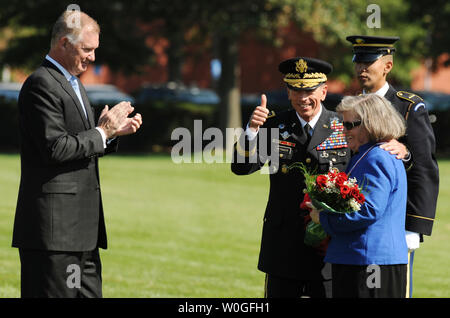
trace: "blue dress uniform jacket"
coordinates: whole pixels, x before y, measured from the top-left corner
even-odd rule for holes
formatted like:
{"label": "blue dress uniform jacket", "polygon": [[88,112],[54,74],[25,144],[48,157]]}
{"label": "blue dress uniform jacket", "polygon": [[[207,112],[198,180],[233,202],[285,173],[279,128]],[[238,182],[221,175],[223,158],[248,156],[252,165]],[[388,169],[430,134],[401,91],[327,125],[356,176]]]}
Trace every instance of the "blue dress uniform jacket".
{"label": "blue dress uniform jacket", "polygon": [[[406,173],[402,162],[381,148],[376,144],[368,143],[359,147],[359,152],[352,158],[347,170],[353,169],[348,177],[355,178],[359,185],[366,184],[365,193],[366,200],[359,211],[341,214],[324,211],[320,213],[320,222],[323,228],[331,237],[325,258],[325,261],[335,264],[368,265],[372,264],[383,265],[408,264],[408,250],[405,238],[405,214],[407,191]],[[353,167],[356,163],[370,148],[370,150],[357,165]]]}
{"label": "blue dress uniform jacket", "polygon": [[[327,110],[322,106],[322,113],[315,127],[314,132],[309,142],[294,109],[286,111],[267,119],[266,123],[261,127],[257,137],[251,144],[244,133],[235,146],[233,162],[230,167],[236,175],[247,175],[259,170],[270,158],[260,151],[263,143],[270,151],[272,146],[279,150],[279,164],[275,166],[270,175],[270,192],[264,216],[261,246],[259,258],[258,269],[268,274],[288,278],[310,280],[323,280],[320,272],[324,264],[322,255],[312,248],[304,245],[305,216],[310,214],[307,210],[300,210],[300,205],[303,200],[304,177],[299,169],[287,169],[290,165],[296,162],[303,162],[307,167],[323,172],[327,172],[331,161],[335,167],[343,171],[350,159],[350,153],[342,133],[342,124],[336,113]],[[278,134],[264,140],[261,128],[279,128]]]}
{"label": "blue dress uniform jacket", "polygon": [[412,155],[411,162],[407,164],[408,192],[406,219],[406,230],[427,235],[431,235],[436,211],[437,200],[439,188],[439,173],[437,161],[435,157],[435,136],[429,120],[429,115],[423,100],[418,96],[411,93],[401,91],[397,92],[391,85],[385,96],[402,115],[406,119],[407,129],[405,137],[399,140],[406,145]]}

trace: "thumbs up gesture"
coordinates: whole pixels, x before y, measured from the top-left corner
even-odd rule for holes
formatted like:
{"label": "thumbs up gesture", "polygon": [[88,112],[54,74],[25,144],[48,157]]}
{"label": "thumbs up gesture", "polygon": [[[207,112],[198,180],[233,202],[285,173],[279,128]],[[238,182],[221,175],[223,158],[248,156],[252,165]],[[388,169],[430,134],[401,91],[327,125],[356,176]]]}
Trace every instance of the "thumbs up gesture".
{"label": "thumbs up gesture", "polygon": [[267,108],[267,99],[265,94],[261,94],[261,105],[257,106],[253,112],[250,118],[249,124],[249,128],[253,129],[254,131],[258,131],[259,127],[264,124],[268,116],[269,111]]}

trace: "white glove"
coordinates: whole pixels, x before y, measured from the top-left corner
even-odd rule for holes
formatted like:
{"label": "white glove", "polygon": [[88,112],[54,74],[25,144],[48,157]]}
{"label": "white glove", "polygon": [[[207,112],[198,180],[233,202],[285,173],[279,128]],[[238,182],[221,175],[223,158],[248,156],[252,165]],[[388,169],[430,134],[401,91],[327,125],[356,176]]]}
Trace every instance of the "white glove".
{"label": "white glove", "polygon": [[418,248],[419,248],[420,238],[420,237],[419,233],[414,232],[406,231],[406,240],[407,246],[409,251],[412,251]]}

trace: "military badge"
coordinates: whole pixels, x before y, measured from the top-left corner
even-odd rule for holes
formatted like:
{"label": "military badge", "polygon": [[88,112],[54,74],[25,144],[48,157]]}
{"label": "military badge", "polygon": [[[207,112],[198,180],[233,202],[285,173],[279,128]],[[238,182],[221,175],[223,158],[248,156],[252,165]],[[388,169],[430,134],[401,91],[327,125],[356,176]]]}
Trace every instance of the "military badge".
{"label": "military badge", "polygon": [[424,103],[422,102],[420,103],[419,103],[415,106],[414,111],[416,111],[421,107],[423,107],[425,109],[426,108]]}
{"label": "military badge", "polygon": [[289,132],[285,131],[284,132],[280,134],[283,139],[286,139],[290,137],[291,135],[290,136]]}
{"label": "military badge", "polygon": [[323,142],[316,147],[316,150],[326,150],[331,149],[346,148],[347,146],[346,140],[343,131],[343,126],[338,117],[334,117],[330,119],[330,128],[333,129],[333,133]]}
{"label": "military badge", "polygon": [[307,63],[305,60],[301,59],[299,59],[296,63],[296,70],[300,73],[304,73],[307,69],[308,68]]}
{"label": "military badge", "polygon": [[272,139],[272,142],[276,143],[276,148],[279,153],[279,154],[280,159],[291,160],[294,152],[293,149],[294,147],[295,149],[296,143],[280,140],[276,139]]}
{"label": "military badge", "polygon": [[283,141],[279,141],[279,144],[291,147],[295,147],[296,144],[291,142]]}
{"label": "military badge", "polygon": [[330,119],[330,123],[331,129],[336,130],[342,130],[343,132],[343,126],[338,117],[333,117]]}

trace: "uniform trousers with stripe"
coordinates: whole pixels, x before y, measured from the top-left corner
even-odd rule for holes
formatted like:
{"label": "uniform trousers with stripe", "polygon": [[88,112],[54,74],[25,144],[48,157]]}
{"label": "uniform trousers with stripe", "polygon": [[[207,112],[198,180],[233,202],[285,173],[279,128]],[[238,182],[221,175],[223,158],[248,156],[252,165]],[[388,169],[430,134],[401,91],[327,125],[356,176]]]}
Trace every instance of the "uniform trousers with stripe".
{"label": "uniform trousers with stripe", "polygon": [[332,264],[332,292],[333,298],[405,298],[407,289],[407,264],[389,265],[360,265]]}
{"label": "uniform trousers with stripe", "polygon": [[407,289],[406,298],[412,298],[413,288],[413,266],[414,254],[414,250],[408,252],[408,262],[407,281]]}

